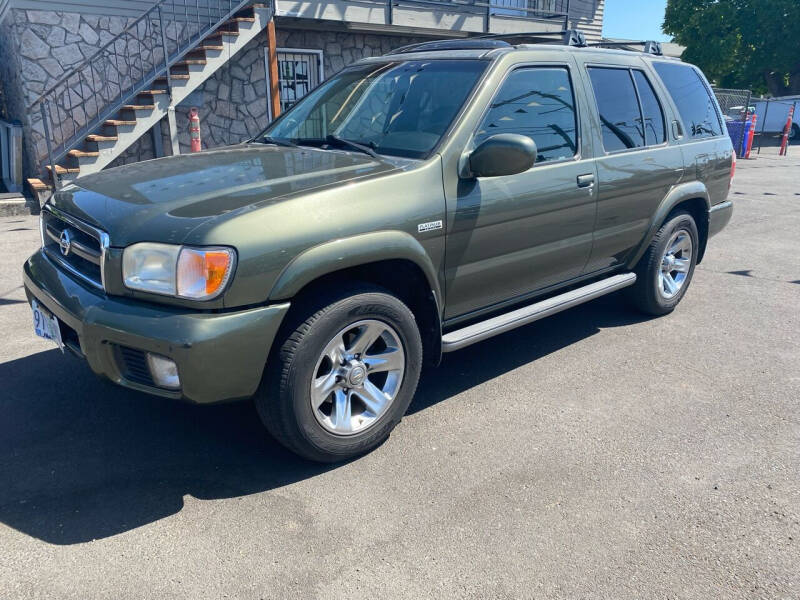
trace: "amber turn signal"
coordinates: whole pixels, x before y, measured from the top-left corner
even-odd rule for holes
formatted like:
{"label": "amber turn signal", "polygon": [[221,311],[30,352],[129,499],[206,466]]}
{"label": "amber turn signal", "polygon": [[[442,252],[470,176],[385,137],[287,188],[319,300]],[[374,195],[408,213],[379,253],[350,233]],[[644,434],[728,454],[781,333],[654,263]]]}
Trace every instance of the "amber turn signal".
{"label": "amber turn signal", "polygon": [[194,299],[210,299],[220,294],[224,289],[229,279],[234,266],[235,254],[232,249],[224,248],[206,248],[202,249],[185,247],[181,250],[177,264],[177,296]]}

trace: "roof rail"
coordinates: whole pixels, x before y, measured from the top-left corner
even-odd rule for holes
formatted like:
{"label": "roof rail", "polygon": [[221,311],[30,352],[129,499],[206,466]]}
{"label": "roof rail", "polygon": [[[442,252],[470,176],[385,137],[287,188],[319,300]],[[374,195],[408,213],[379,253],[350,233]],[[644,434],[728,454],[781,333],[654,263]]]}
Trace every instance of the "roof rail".
{"label": "roof rail", "polygon": [[482,49],[489,50],[497,48],[510,47],[514,44],[555,44],[579,47],[584,47],[588,46],[585,36],[581,31],[572,29],[558,31],[546,32],[527,32],[486,34],[468,38],[436,40],[416,43],[397,48],[387,53],[389,55],[401,54],[415,52],[466,49]]}
{"label": "roof rail", "polygon": [[514,42],[521,43],[546,44],[557,44],[578,47],[584,47],[588,46],[584,33],[576,29],[566,29],[566,30],[543,32],[544,31],[530,32],[499,33],[479,35],[472,39],[487,39],[502,40],[510,43]]}
{"label": "roof rail", "polygon": [[473,38],[464,38],[462,39],[455,39],[435,40],[411,44],[394,49],[386,54],[391,55],[415,52],[450,50],[479,49],[489,50],[502,47],[510,47],[510,44],[504,41],[487,39]]}
{"label": "roof rail", "polygon": [[627,41],[604,41],[590,44],[591,47],[609,48],[613,48],[625,50],[631,50],[630,46],[642,46],[642,52],[658,56],[662,56],[663,55],[661,43],[653,40],[639,41],[629,40]]}

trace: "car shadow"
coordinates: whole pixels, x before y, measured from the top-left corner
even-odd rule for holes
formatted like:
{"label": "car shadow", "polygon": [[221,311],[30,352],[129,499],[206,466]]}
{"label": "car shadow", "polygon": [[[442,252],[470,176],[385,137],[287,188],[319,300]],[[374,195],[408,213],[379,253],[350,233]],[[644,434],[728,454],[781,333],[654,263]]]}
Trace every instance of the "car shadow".
{"label": "car shadow", "polygon": [[[229,498],[271,490],[321,474],[337,466],[309,463],[286,451],[267,436],[251,402],[202,407],[175,402],[128,390],[97,379],[81,361],[54,349],[0,364],[0,483],[0,522],[51,544],[74,544],[119,534],[181,511],[185,494],[202,499]],[[448,356],[439,369],[426,370],[409,413],[419,412],[460,392],[597,333],[602,328],[629,324],[642,319],[622,306],[616,297],[609,297],[503,335]]]}

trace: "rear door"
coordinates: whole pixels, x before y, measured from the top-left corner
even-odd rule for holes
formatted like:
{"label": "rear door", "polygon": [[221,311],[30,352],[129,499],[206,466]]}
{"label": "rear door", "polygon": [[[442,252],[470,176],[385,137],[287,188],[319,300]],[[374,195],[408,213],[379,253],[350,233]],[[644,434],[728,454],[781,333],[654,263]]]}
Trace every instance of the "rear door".
{"label": "rear door", "polygon": [[507,73],[481,119],[469,146],[473,148],[492,135],[503,133],[516,133],[531,137],[537,143],[538,155],[536,164],[526,172],[514,175],[460,180],[454,202],[448,199],[448,237],[446,255],[447,319],[521,298],[527,294],[578,276],[582,272],[590,252],[595,212],[594,181],[595,173],[590,150],[586,159],[580,138],[579,119],[572,68],[575,63],[516,66]]}
{"label": "rear door", "polygon": [[592,118],[596,121],[600,139],[595,142],[599,188],[593,250],[586,271],[597,272],[619,267],[639,245],[647,232],[656,209],[672,186],[680,181],[684,167],[680,147],[669,143],[665,111],[643,62],[637,58],[624,64],[616,65],[585,63],[589,93],[593,98]]}
{"label": "rear door", "polygon": [[730,183],[730,173],[732,156],[732,144],[723,126],[716,101],[704,77],[696,67],[678,62],[654,61],[653,67],[671,96],[678,110],[683,136],[681,148],[686,169],[686,179],[702,181],[708,191],[711,204],[723,201],[727,196]]}

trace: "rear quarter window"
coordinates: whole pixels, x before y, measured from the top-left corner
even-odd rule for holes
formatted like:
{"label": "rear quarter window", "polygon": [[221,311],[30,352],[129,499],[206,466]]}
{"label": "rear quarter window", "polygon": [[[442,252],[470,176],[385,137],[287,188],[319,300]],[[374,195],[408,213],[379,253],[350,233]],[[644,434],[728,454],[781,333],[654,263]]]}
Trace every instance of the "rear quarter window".
{"label": "rear quarter window", "polygon": [[674,63],[654,62],[653,66],[670,94],[678,109],[687,136],[694,139],[717,136],[721,135],[722,129],[720,120],[715,103],[708,88],[696,70],[689,65]]}

